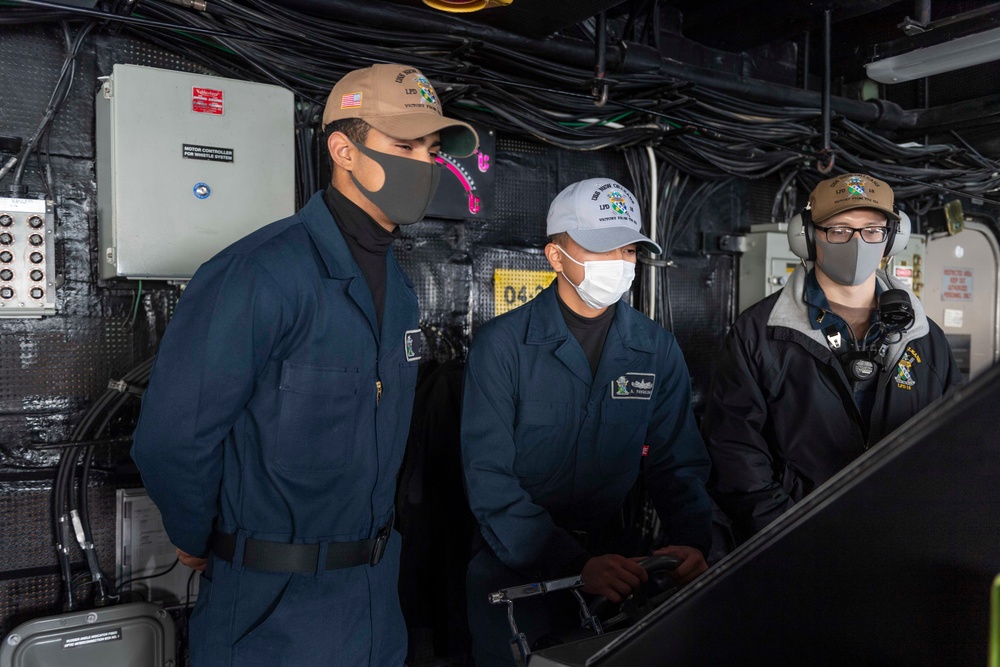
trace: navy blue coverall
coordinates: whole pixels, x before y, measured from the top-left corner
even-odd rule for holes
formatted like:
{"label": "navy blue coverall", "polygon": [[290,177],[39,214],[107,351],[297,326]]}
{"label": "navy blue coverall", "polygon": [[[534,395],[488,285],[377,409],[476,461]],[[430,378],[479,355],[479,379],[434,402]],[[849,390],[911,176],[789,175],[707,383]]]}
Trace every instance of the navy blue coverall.
{"label": "navy blue coverall", "polygon": [[[467,363],[462,419],[462,456],[470,504],[485,542],[470,562],[467,581],[470,627],[477,666],[511,663],[506,608],[487,604],[487,593],[509,586],[579,573],[588,556],[611,552],[609,534],[622,533],[621,514],[624,500],[640,474],[640,463],[669,544],[693,546],[707,553],[711,542],[711,508],[705,485],[709,474],[709,458],[692,414],[690,377],[681,352],[673,336],[623,302],[618,302],[596,373],[592,373],[584,350],[570,333],[558,307],[555,282],[530,303],[486,323],[477,333]],[[566,593],[569,617],[555,619],[533,599],[514,602],[515,618],[529,640],[577,617]],[[578,538],[588,535],[587,548]]]}
{"label": "navy blue coverall", "polygon": [[[413,402],[419,354],[418,304],[412,285],[389,251],[381,337],[371,293],[319,192],[297,214],[257,230],[205,263],[191,280],[166,331],[143,404],[132,453],[173,544],[193,555],[206,556],[213,527],[238,536],[234,562],[239,562],[246,537],[277,542],[319,544],[321,564],[328,544],[371,538],[391,519],[397,474],[403,455]],[[381,563],[301,574],[262,572],[213,557],[191,620],[192,665],[296,665],[402,665],[406,654],[406,632],[397,596],[399,537],[393,530]]]}

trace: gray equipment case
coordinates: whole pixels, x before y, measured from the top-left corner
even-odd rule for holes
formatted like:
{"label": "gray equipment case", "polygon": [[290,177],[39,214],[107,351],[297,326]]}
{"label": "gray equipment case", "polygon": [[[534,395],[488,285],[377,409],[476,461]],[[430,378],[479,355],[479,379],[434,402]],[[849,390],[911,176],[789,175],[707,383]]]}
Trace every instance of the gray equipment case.
{"label": "gray equipment case", "polygon": [[5,637],[0,647],[0,667],[172,667],[176,665],[174,624],[169,614],[159,606],[144,602],[97,609],[85,610],[32,620],[21,624]]}

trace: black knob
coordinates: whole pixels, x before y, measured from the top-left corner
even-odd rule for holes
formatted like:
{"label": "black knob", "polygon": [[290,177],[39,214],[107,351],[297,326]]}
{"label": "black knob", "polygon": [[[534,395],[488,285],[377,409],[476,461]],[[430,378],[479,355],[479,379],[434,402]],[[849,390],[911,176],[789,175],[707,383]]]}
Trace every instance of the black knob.
{"label": "black knob", "polygon": [[29,276],[32,281],[40,281],[43,279],[44,275],[42,271],[38,269],[35,269],[30,272]]}
{"label": "black knob", "polygon": [[43,218],[39,216],[35,215],[28,218],[28,224],[31,228],[36,229],[43,227],[44,222]]}
{"label": "black knob", "polygon": [[14,274],[12,270],[8,268],[3,268],[5,269],[0,269],[0,280],[5,281],[9,281],[13,280]]}
{"label": "black knob", "polygon": [[38,264],[42,262],[44,258],[43,254],[39,252],[33,252],[29,255],[29,259],[33,264]]}
{"label": "black knob", "polygon": [[11,245],[13,242],[13,237],[9,232],[0,233],[0,244],[5,245]]}
{"label": "black knob", "polygon": [[13,254],[9,251],[5,250],[0,253],[0,263],[9,263],[13,261]]}
{"label": "black knob", "polygon": [[0,227],[10,227],[13,223],[13,217],[7,214],[2,214],[4,215],[0,215]]}
{"label": "black knob", "polygon": [[9,299],[13,298],[14,294],[14,289],[8,286],[0,287],[0,298],[5,299]]}
{"label": "black knob", "polygon": [[38,300],[43,298],[44,294],[44,290],[40,287],[35,287],[31,288],[30,293],[31,298]]}
{"label": "black knob", "polygon": [[43,245],[44,241],[43,237],[39,234],[31,234],[28,239],[29,244],[33,246],[39,246]]}

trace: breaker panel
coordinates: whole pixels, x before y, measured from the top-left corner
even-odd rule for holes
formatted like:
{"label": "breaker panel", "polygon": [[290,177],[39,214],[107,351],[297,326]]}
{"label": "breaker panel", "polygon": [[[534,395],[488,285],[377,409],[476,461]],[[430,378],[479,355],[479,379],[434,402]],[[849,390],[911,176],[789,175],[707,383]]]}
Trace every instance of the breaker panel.
{"label": "breaker panel", "polygon": [[119,277],[137,279],[187,280],[203,262],[220,250],[259,227],[292,214],[295,206],[294,165],[294,100],[291,91],[275,86],[162,69],[116,64],[96,96],[96,164],[98,191],[100,276],[105,279]]}
{"label": "breaker panel", "polygon": [[55,230],[52,201],[31,199],[0,198],[0,318],[38,317],[55,314],[55,293],[56,283],[54,254]]}
{"label": "breaker panel", "polygon": [[746,234],[741,243],[743,250],[739,265],[738,306],[740,314],[750,306],[782,288],[792,272],[802,261],[790,251],[786,233],[787,223],[751,225],[751,233]]}

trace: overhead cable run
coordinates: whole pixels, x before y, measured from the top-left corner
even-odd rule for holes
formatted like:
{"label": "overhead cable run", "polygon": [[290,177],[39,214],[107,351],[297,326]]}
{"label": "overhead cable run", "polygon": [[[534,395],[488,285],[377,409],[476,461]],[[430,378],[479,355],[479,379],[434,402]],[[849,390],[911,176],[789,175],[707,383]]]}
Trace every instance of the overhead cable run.
{"label": "overhead cable run", "polygon": [[[816,93],[760,82],[754,83],[661,59],[656,47],[658,14],[644,2],[634,3],[635,16],[626,17],[625,33],[648,43],[608,42],[604,76],[596,86],[594,63],[595,43],[601,32],[588,23],[544,40],[531,40],[480,25],[483,39],[470,30],[470,22],[429,18],[410,7],[367,4],[346,0],[328,4],[327,17],[316,17],[262,0],[208,0],[200,11],[162,0],[110,1],[104,10],[80,10],[80,17],[122,22],[123,29],[222,75],[278,84],[297,94],[300,195],[319,187],[315,135],[323,105],[332,83],[349,70],[378,62],[406,62],[430,76],[452,115],[573,151],[651,145],[659,158],[684,173],[705,180],[756,179],[795,171],[804,187],[820,179],[816,164],[834,155],[837,173],[862,168],[890,182],[900,199],[949,193],[1000,205],[1000,162],[980,156],[958,136],[955,144],[929,145],[897,144],[870,127],[901,127],[919,122],[891,103],[833,99],[829,152],[825,154],[820,104],[806,104]],[[12,0],[33,21],[48,10],[54,20],[63,20],[76,9],[42,0]],[[421,22],[421,30],[404,30],[405,22]]]}

